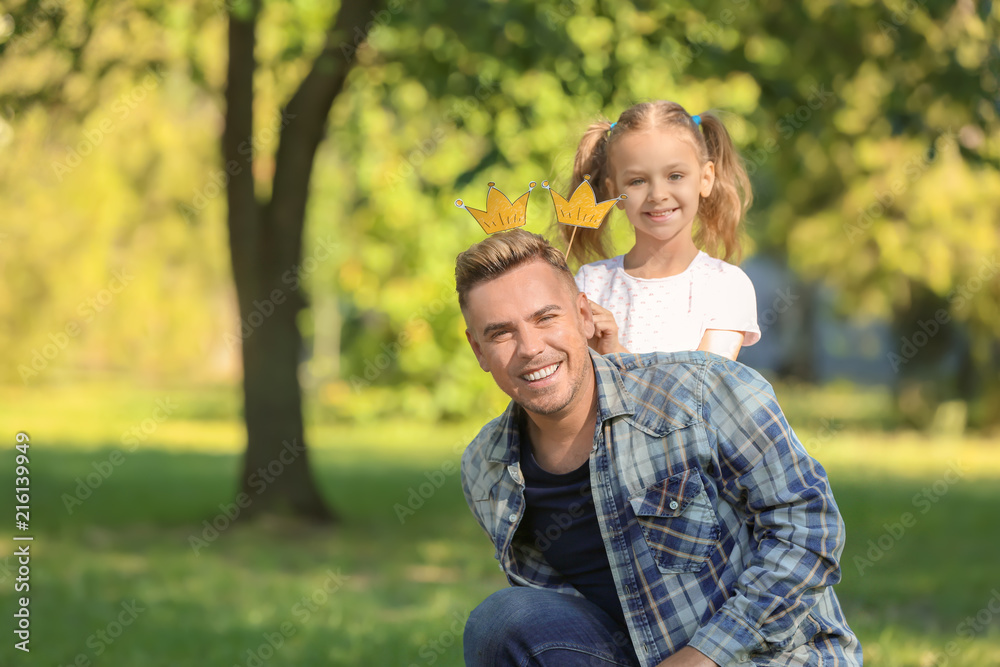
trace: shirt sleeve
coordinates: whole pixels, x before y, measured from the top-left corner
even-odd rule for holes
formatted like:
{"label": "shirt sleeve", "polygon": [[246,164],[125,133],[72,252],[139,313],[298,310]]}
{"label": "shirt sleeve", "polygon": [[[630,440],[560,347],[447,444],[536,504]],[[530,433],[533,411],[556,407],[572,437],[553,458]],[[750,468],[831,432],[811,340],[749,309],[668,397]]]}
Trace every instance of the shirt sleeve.
{"label": "shirt sleeve", "polygon": [[760,339],[761,334],[757,320],[756,293],[750,278],[739,267],[727,265],[725,271],[719,273],[709,284],[709,300],[710,306],[705,328],[710,329],[740,331],[745,333],[743,347],[755,344]]}
{"label": "shirt sleeve", "polygon": [[828,588],[841,580],[840,560],[846,532],[823,467],[807,454],[783,415],[769,384],[756,372],[739,363],[719,359],[708,362],[703,390],[703,414],[718,451],[715,474],[721,501],[727,501],[745,514],[754,546],[745,569],[735,583],[731,596],[712,618],[696,632],[689,644],[722,666],[732,665],[756,652],[779,650],[788,645],[798,627]]}
{"label": "shirt sleeve", "polygon": [[479,463],[479,458],[474,450],[475,440],[462,454],[460,468],[460,475],[463,492],[466,502],[471,512],[479,524],[490,538],[492,543],[493,537],[483,518],[480,514],[473,498],[473,492],[472,487],[476,480],[476,469]]}

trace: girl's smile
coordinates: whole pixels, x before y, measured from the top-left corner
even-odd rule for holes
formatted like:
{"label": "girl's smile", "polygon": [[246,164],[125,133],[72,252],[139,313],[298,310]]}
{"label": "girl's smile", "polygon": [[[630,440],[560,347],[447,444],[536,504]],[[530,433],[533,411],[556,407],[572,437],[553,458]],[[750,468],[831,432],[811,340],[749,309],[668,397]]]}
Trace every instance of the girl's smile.
{"label": "girl's smile", "polygon": [[656,223],[662,223],[668,221],[680,208],[671,208],[669,209],[664,209],[644,212],[643,215],[647,216],[650,220]]}

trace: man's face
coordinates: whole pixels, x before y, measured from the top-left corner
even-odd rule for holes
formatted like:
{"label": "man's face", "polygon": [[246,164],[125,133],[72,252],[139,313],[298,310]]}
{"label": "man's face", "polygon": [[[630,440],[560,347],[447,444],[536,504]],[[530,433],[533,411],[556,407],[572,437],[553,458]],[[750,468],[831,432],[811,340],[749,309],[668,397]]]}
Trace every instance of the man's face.
{"label": "man's face", "polygon": [[586,295],[579,293],[575,294],[558,271],[543,260],[536,260],[513,269],[497,279],[479,284],[467,293],[465,314],[467,327],[466,334],[482,369],[492,374],[498,386],[515,402],[534,414],[557,416],[568,413],[594,382],[587,341],[594,333],[594,326]]}

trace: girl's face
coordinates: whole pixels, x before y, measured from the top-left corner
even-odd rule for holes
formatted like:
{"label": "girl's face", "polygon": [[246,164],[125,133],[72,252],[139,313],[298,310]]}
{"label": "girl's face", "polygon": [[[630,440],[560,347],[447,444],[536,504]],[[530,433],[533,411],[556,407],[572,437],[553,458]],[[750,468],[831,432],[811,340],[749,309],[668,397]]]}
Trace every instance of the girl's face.
{"label": "girl's face", "polygon": [[695,148],[680,130],[653,129],[645,131],[626,133],[612,146],[609,158],[611,176],[606,184],[610,193],[628,195],[627,200],[618,202],[617,206],[624,211],[635,230],[637,243],[645,237],[661,242],[668,242],[686,235],[690,240],[693,221],[697,214],[700,197],[707,197],[711,193],[715,178],[713,162],[700,163]]}

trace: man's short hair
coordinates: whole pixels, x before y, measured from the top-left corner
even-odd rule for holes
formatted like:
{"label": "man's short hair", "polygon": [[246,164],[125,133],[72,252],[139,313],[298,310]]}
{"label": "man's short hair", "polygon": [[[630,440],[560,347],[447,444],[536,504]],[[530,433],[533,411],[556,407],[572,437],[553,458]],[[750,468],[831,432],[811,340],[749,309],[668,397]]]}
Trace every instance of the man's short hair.
{"label": "man's short hair", "polygon": [[456,286],[460,307],[464,311],[467,305],[467,295],[471,289],[479,284],[498,278],[513,269],[534,260],[542,260],[554,268],[571,288],[575,295],[578,291],[573,276],[561,251],[552,246],[543,236],[518,228],[512,230],[493,234],[458,255],[456,262]]}

